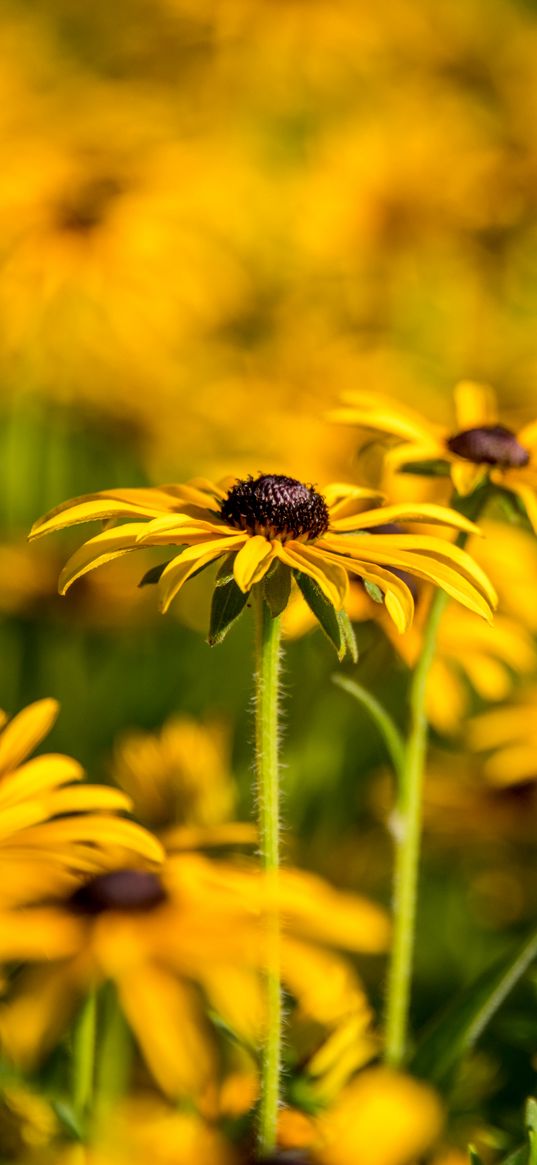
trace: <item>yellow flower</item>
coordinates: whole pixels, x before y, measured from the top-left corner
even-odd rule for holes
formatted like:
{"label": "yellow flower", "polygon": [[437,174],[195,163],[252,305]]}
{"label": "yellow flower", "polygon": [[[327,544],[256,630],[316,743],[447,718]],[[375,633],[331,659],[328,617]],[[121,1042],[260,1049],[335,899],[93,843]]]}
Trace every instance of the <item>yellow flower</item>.
{"label": "yellow flower", "polygon": [[[210,862],[196,854],[171,856],[160,874],[125,868],[92,878],[56,907],[43,908],[43,925],[49,937],[48,964],[29,967],[18,976],[13,995],[0,1009],[0,1036],[6,1054],[18,1065],[31,1066],[54,1045],[88,988],[107,980],[115,983],[121,1007],[151,1072],[163,1091],[172,1096],[187,1095],[209,1102],[217,1076],[215,1049],[200,997],[200,989],[212,1008],[253,1050],[263,1029],[264,994],[259,973],[265,965],[266,918],[276,912],[281,919],[283,980],[303,1010],[317,1022],[333,1027],[343,1018],[364,1009],[362,989],[340,957],[322,948],[332,945],[373,953],[385,950],[390,930],[384,911],[363,899],[334,891],[320,879],[290,869],[282,872],[277,887],[257,869]],[[39,930],[39,909],[0,914],[0,957],[38,959],[40,952],[28,943],[26,919]]]}
{"label": "yellow flower", "polygon": [[436,1141],[441,1131],[443,1118],[442,1108],[438,1098],[429,1086],[401,1073],[382,1067],[373,1067],[362,1072],[344,1088],[332,1105],[316,1117],[307,1119],[291,1111],[282,1113],[280,1124],[280,1140],[283,1145],[311,1149],[311,1161],[318,1165],[397,1165],[405,1165],[423,1155]]}
{"label": "yellow flower", "polygon": [[514,494],[521,502],[533,527],[537,530],[537,422],[530,422],[516,433],[499,422],[495,394],[490,387],[470,381],[461,381],[454,390],[455,420],[451,430],[427,420],[412,409],[389,398],[364,392],[347,393],[345,407],[334,412],[333,419],[357,425],[362,429],[397,438],[399,444],[388,455],[387,463],[390,468],[424,471],[434,472],[434,462],[444,462],[459,495],[467,495],[488,479],[497,486]]}
{"label": "yellow flower", "polygon": [[230,819],[236,798],[229,762],[230,742],[226,725],[220,721],[201,723],[188,715],[170,718],[158,733],[130,732],[117,741],[112,760],[112,772],[116,783],[132,797],[137,817],[154,828],[175,825],[189,827],[219,827]]}
{"label": "yellow flower", "polygon": [[0,907],[35,901],[48,893],[66,891],[75,886],[81,875],[100,871],[126,858],[143,863],[159,863],[162,857],[161,845],[141,827],[118,816],[118,812],[131,810],[131,801],[123,792],[108,787],[82,784],[83,770],[73,758],[58,754],[47,754],[27,759],[53,725],[59,710],[56,700],[45,699],[28,706],[0,729],[0,860],[1,878]]}
{"label": "yellow flower", "polygon": [[288,588],[293,575],[312,608],[311,589],[339,612],[347,597],[349,572],[356,575],[385,596],[386,608],[399,630],[406,630],[413,617],[413,597],[399,570],[435,583],[475,612],[489,619],[496,596],[486,576],[460,548],[430,535],[374,533],[376,528],[397,521],[435,522],[473,533],[477,528],[458,513],[432,504],[365,507],[375,495],[359,487],[337,484],[326,487],[324,495],[288,476],[263,474],[230,484],[229,480],[216,485],[201,479],[188,484],[151,489],[105,491],[66,502],[37,521],[31,532],[32,538],[82,522],[97,519],[135,518],[135,522],[107,529],[84,544],[67,562],[58,583],[62,593],[89,571],[141,546],[181,546],[180,554],[141,582],[159,580],[162,610],[166,610],[187,580],[211,563],[223,557],[227,558],[216,585],[235,586],[234,617],[238,616],[252,587],[265,579],[265,593],[274,569],[279,568]]}

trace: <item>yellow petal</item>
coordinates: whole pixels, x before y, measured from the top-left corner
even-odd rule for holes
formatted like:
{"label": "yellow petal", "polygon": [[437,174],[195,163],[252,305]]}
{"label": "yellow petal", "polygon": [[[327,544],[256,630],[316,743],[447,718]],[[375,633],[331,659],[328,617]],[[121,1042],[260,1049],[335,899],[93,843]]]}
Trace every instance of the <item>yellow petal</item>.
{"label": "yellow petal", "polygon": [[323,1143],[319,1151],[319,1165],[350,1165],[355,1162],[371,1165],[403,1165],[421,1158],[441,1133],[443,1115],[439,1099],[428,1085],[383,1067],[375,1067],[360,1073],[355,1080],[345,1088],[334,1104],[317,1119]]}
{"label": "yellow petal", "polygon": [[[349,949],[373,953],[385,950],[389,941],[390,927],[387,916],[382,909],[361,896],[335,890],[320,877],[297,870],[285,869],[280,872],[279,884],[276,893],[276,901],[287,929],[297,936],[313,938]],[[273,894],[269,886],[267,902],[272,901]]]}
{"label": "yellow petal", "polygon": [[137,545],[176,545],[182,542],[188,543],[193,542],[196,538],[207,539],[209,535],[213,537],[219,536],[228,537],[237,531],[216,519],[194,517],[186,514],[175,514],[170,516],[160,517],[142,525],[137,535]]}
{"label": "yellow petal", "polygon": [[138,488],[140,489],[104,491],[75,498],[61,504],[36,521],[31,530],[29,537],[33,539],[54,531],[83,522],[120,517],[140,516],[151,517],[174,509],[173,498],[163,490]]}
{"label": "yellow petal", "polygon": [[467,430],[472,428],[496,424],[498,419],[496,394],[490,386],[467,380],[463,380],[454,387],[454,398],[456,418],[456,428],[458,432]]}
{"label": "yellow petal", "polygon": [[181,1095],[197,1098],[214,1076],[216,1066],[212,1049],[194,993],[166,970],[147,962],[137,967],[131,966],[118,983],[120,1003],[150,1069],[161,1088],[170,1096],[175,1098]]}
{"label": "yellow petal", "polygon": [[59,710],[59,705],[56,700],[48,698],[36,702],[30,705],[17,714],[3,729],[0,736],[0,772],[5,772],[16,767],[41,741],[45,737],[56,720]]}
{"label": "yellow petal", "polygon": [[[509,482],[504,485],[519,497],[521,501],[534,532],[537,533],[537,491],[529,484],[514,480],[510,474]],[[496,480],[499,485],[503,485],[502,476],[491,473],[491,479]]]}
{"label": "yellow petal", "polygon": [[206,541],[196,546],[190,546],[168,564],[161,577],[159,584],[162,611],[165,613],[185,582],[199,569],[232,550],[240,548],[243,544],[247,535],[243,534],[233,538],[220,538],[216,540]]}
{"label": "yellow petal", "polygon": [[161,843],[151,834],[135,822],[102,814],[84,814],[50,821],[33,829],[26,829],[24,833],[24,844],[29,847],[35,846],[39,849],[46,845],[58,846],[72,842],[87,841],[100,848],[115,847],[121,852],[126,851],[155,863],[159,864],[163,861],[164,853]]}
{"label": "yellow petal", "polygon": [[145,528],[146,523],[129,523],[123,526],[108,529],[87,541],[69,558],[60,575],[58,585],[60,594],[65,595],[70,586],[78,579],[90,571],[115,559],[137,548],[137,534]]}
{"label": "yellow petal", "polygon": [[240,589],[245,593],[266,574],[275,555],[271,542],[261,535],[248,538],[235,557],[233,567],[234,578]]}
{"label": "yellow petal", "polygon": [[292,541],[285,544],[275,543],[276,552],[279,558],[293,569],[306,573],[316,582],[325,596],[336,609],[340,609],[344,604],[348,590],[348,576],[344,567],[333,561],[321,551],[316,550],[301,543]]}
{"label": "yellow petal", "polygon": [[428,437],[434,426],[409,407],[386,395],[364,391],[353,392],[344,394],[349,406],[330,411],[329,419],[340,423],[357,425],[361,428],[374,430],[389,435],[398,436],[405,440],[418,441]]}
{"label": "yellow petal", "polygon": [[476,534],[480,533],[479,527],[474,523],[453,509],[431,503],[401,503],[382,507],[361,513],[358,519],[351,517],[337,520],[331,524],[330,532],[348,532],[354,530],[370,529],[387,524],[403,522],[423,522],[431,524],[441,524],[445,526],[469,533]]}
{"label": "yellow petal", "polygon": [[76,760],[60,754],[47,754],[35,758],[18,768],[16,772],[7,774],[0,782],[0,813],[8,806],[25,799],[37,796],[51,789],[83,779],[84,771]]}
{"label": "yellow petal", "polygon": [[489,471],[487,466],[485,466],[462,460],[457,460],[452,463],[451,470],[451,478],[456,489],[459,495],[463,496],[467,496],[475,490],[486,477]]}
{"label": "yellow petal", "polygon": [[517,440],[520,444],[531,452],[533,451],[537,443],[537,421],[534,420],[522,428],[516,435]]}
{"label": "yellow petal", "polygon": [[67,1026],[78,1001],[85,989],[78,976],[75,962],[70,962],[24,972],[19,983],[17,995],[13,1001],[0,1009],[0,1041],[5,1052],[11,1061],[25,1069],[31,1069],[52,1049]]}

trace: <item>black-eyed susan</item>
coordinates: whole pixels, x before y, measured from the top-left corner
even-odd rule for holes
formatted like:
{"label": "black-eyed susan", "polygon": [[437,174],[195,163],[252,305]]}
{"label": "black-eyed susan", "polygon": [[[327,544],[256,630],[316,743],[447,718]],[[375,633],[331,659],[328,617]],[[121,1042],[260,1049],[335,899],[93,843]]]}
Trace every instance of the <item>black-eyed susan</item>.
{"label": "black-eyed susan", "polygon": [[215,838],[219,836],[218,827],[229,823],[236,799],[236,790],[230,769],[230,734],[227,724],[222,720],[212,719],[205,722],[186,715],[169,718],[158,732],[131,731],[121,736],[114,749],[111,766],[114,781],[132,798],[137,818],[154,829],[178,826],[174,832],[178,841],[183,826],[186,840],[192,827]]}
{"label": "black-eyed susan", "polygon": [[[349,574],[358,575],[367,584],[385,596],[386,608],[399,629],[404,631],[412,620],[413,598],[400,570],[435,583],[470,609],[488,618],[496,598],[485,575],[460,548],[431,535],[375,533],[375,528],[396,521],[424,521],[470,532],[476,527],[454,511],[430,504],[385,506],[373,504],[379,497],[360,487],[338,484],[327,486],[323,492],[284,475],[261,474],[256,478],[215,484],[202,480],[166,488],[107,491],[74,499],[56,508],[35,523],[31,538],[90,520],[145,519],[107,528],[73,554],[61,574],[59,586],[62,593],[87,572],[141,546],[180,546],[180,553],[141,581],[158,581],[163,611],[167,609],[186,581],[215,560],[226,558],[215,589],[233,586],[232,616],[236,619],[253,587],[262,581],[273,615],[286,606],[292,576],[319,618],[319,597],[340,612],[347,596]],[[211,633],[214,641],[219,639],[218,627]]]}
{"label": "black-eyed susan", "polygon": [[[259,977],[266,959],[265,924],[267,915],[276,912],[281,918],[282,975],[300,1008],[309,1016],[330,1028],[344,1017],[364,1010],[363,992],[351,969],[330,949],[332,945],[374,954],[386,949],[390,927],[383,911],[361,897],[337,892],[320,879],[293,869],[281,872],[278,887],[255,866],[211,862],[197,854],[172,856],[159,873],[133,868],[116,869],[86,880],[74,893],[43,909],[43,925],[51,935],[47,962],[26,969],[18,976],[13,995],[0,1007],[0,1035],[5,1053],[22,1067],[34,1064],[53,1046],[87,991],[106,980],[116,984],[120,1004],[154,1078],[166,1094],[209,1102],[218,1077],[216,1049],[200,990],[211,1008],[254,1051],[265,1022],[264,995]],[[35,943],[28,944],[25,916],[39,928],[39,908],[1,914],[0,958],[38,960],[44,956]]]}
{"label": "black-eyed susan", "polygon": [[455,415],[453,425],[448,428],[429,421],[411,408],[387,397],[360,391],[346,393],[344,407],[332,413],[333,419],[356,426],[360,429],[394,438],[398,445],[388,453],[387,463],[391,469],[420,473],[449,473],[459,495],[466,496],[488,480],[498,487],[515,495],[522,504],[534,529],[537,529],[537,420],[526,424],[517,432],[499,421],[495,392],[489,386],[466,380],[456,385],[454,392]]}
{"label": "black-eyed susan", "polygon": [[29,755],[48,733],[58,714],[59,705],[54,699],[43,699],[29,706],[8,721],[5,717],[0,733],[0,908],[41,900],[45,894],[65,890],[76,885],[81,876],[100,871],[126,858],[136,864],[159,864],[163,856],[160,843],[141,827],[119,815],[131,809],[131,800],[119,789],[81,783],[84,773],[76,759],[58,754],[47,754],[28,759]]}

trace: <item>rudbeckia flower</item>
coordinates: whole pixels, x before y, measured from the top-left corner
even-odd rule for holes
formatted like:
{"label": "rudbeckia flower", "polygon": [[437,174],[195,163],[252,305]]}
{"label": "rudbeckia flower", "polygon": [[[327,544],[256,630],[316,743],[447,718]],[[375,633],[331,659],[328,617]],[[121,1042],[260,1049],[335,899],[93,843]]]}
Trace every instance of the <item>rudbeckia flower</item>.
{"label": "rudbeckia flower", "polygon": [[[196,854],[171,856],[159,873],[125,867],[89,879],[68,898],[42,909],[49,939],[48,962],[31,966],[19,974],[13,996],[0,1008],[0,1039],[6,1055],[19,1065],[31,1066],[53,1047],[88,990],[107,980],[115,983],[119,1002],[149,1068],[162,1090],[170,1096],[186,1095],[209,1101],[218,1073],[215,1047],[202,998],[254,1052],[264,1027],[264,996],[260,972],[265,966],[266,920],[277,912],[281,923],[282,978],[301,1009],[318,1022],[332,1027],[345,1016],[364,1012],[363,990],[341,957],[327,949],[333,945],[372,954],[385,951],[389,938],[389,924],[383,910],[362,898],[333,890],[319,878],[290,869],[281,872],[277,888],[259,869],[209,861]],[[0,958],[39,960],[36,944],[28,944],[25,914],[39,930],[39,910],[0,913]]]}
{"label": "rudbeckia flower", "polygon": [[516,433],[499,421],[495,394],[489,386],[463,380],[454,389],[455,416],[453,425],[449,428],[430,422],[412,409],[388,397],[359,391],[346,394],[344,407],[333,412],[332,419],[397,439],[398,445],[388,455],[387,463],[390,468],[432,474],[444,471],[450,474],[455,488],[460,495],[467,496],[488,479],[497,486],[515,495],[521,502],[533,527],[537,531],[537,421],[530,422]]}
{"label": "rudbeckia flower", "polygon": [[28,760],[29,755],[51,729],[60,708],[54,699],[43,699],[29,706],[3,725],[0,731],[0,908],[42,899],[46,892],[58,892],[76,886],[81,876],[100,871],[127,857],[140,863],[159,864],[163,855],[159,842],[138,825],[117,815],[132,808],[130,798],[119,790],[97,785],[82,784],[83,770],[73,758],[58,754],[45,754]]}
{"label": "rudbeckia flower", "polygon": [[[162,608],[165,612],[186,581],[217,559],[225,558],[214,592],[223,591],[218,608],[220,614],[227,603],[225,630],[241,612],[251,588],[262,581],[272,614],[278,614],[286,605],[292,577],[326,630],[326,603],[333,613],[344,608],[350,574],[357,575],[384,600],[389,614],[401,632],[412,622],[413,596],[400,571],[435,583],[472,610],[489,619],[496,595],[485,575],[460,547],[430,535],[375,533],[375,528],[399,521],[438,523],[467,532],[476,532],[476,526],[454,511],[433,504],[374,506],[379,496],[359,487],[339,484],[327,486],[323,493],[288,476],[264,474],[242,480],[215,484],[199,478],[188,484],[151,489],[127,489],[88,495],[66,502],[37,521],[31,532],[32,538],[89,520],[136,519],[121,526],[108,528],[87,542],[70,558],[60,576],[59,589],[64,594],[74,581],[91,570],[141,546],[177,546],[181,549],[170,561],[145,576],[141,583],[158,581]],[[218,642],[225,631],[213,625],[209,641]]]}

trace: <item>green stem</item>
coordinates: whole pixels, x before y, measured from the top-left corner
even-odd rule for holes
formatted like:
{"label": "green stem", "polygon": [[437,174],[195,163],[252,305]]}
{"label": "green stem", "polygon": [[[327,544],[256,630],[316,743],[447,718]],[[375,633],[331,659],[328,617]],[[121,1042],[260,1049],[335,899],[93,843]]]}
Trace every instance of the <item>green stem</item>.
{"label": "green stem", "polygon": [[[407,1054],[408,1022],[415,937],[416,906],[422,823],[422,797],[428,733],[426,706],[427,682],[435,653],[438,629],[448,598],[444,591],[437,589],[432,600],[423,634],[422,652],[412,677],[409,698],[410,726],[400,778],[398,800],[394,823],[395,857],[393,907],[393,942],[388,975],[385,1029],[385,1060],[390,1065],[399,1066]],[[452,507],[474,520],[482,511],[489,492],[485,486],[469,498],[452,499]],[[465,546],[469,535],[461,532],[456,541],[461,548]]]}
{"label": "green stem", "polygon": [[404,771],[405,757],[405,747],[399,731],[390,715],[377,699],[366,689],[348,677],[337,673],[332,678],[334,684],[346,691],[365,707],[373,721],[376,725],[383,739],[395,772],[399,776]]}
{"label": "green stem", "polygon": [[95,1082],[95,1066],[97,1011],[97,991],[91,991],[84,1003],[76,1024],[73,1041],[73,1108],[81,1130],[85,1131],[93,1106]]}
{"label": "green stem", "polygon": [[[276,880],[279,864],[279,783],[278,760],[278,718],[280,626],[280,617],[272,618],[260,586],[256,594],[256,756],[257,790],[260,839],[263,869]],[[277,915],[273,915],[266,924],[267,958],[265,970],[265,997],[266,1019],[264,1045],[262,1050],[261,1081],[258,1139],[260,1154],[267,1155],[276,1148],[278,1112],[280,1093],[282,1009],[279,944],[279,921]]]}
{"label": "green stem", "polygon": [[390,1065],[399,1066],[405,1056],[413,958],[418,873],[421,835],[423,777],[427,742],[427,719],[425,709],[426,685],[435,650],[438,626],[447,601],[446,593],[437,589],[433,598],[425,631],[422,653],[412,679],[410,694],[410,712],[411,724],[401,778],[398,807],[394,827],[395,850],[394,891],[393,911],[394,917],[394,930],[388,981],[385,1040],[385,1059]]}

